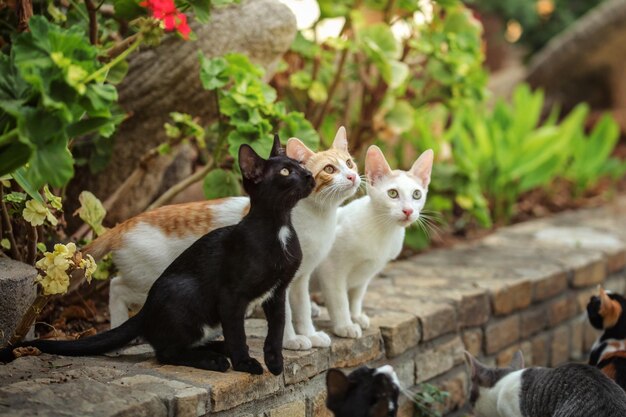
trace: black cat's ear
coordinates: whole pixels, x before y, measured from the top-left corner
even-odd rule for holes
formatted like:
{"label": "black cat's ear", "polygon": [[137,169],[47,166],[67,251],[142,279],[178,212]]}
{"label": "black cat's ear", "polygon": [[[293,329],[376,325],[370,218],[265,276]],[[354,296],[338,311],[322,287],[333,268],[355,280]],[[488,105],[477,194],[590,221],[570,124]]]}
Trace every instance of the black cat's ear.
{"label": "black cat's ear", "polygon": [[282,148],[278,134],[274,135],[273,145],[271,150],[270,157],[273,157],[286,154],[285,153],[283,148]]}
{"label": "black cat's ear", "polygon": [[510,366],[514,371],[520,370],[524,368],[524,361],[523,354],[521,350],[518,350],[514,355],[510,364]]}
{"label": "black cat's ear", "polygon": [[240,169],[244,178],[255,183],[257,183],[261,181],[265,164],[265,160],[258,155],[248,144],[242,144],[239,149],[239,163]]}
{"label": "black cat's ear", "polygon": [[350,383],[348,379],[344,373],[337,369],[330,369],[327,373],[326,377],[327,393],[327,400],[329,403],[339,401],[344,399],[350,387]]}

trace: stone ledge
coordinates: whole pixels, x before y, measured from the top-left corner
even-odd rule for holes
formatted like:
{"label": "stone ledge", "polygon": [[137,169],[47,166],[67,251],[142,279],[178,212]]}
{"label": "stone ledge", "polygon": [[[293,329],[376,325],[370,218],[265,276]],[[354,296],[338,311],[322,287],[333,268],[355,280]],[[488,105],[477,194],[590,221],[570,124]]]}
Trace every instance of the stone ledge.
{"label": "stone ledge", "polygon": [[[414,388],[417,383],[432,382],[452,391],[451,399],[441,410],[456,415],[466,406],[467,377],[462,362],[462,350],[466,349],[491,364],[506,364],[518,349],[522,349],[529,364],[552,366],[567,360],[583,360],[597,335],[582,315],[587,302],[599,283],[622,293],[626,287],[626,198],[608,207],[567,213],[501,229],[483,240],[445,250],[437,250],[390,264],[372,284],[364,304],[373,326],[358,340],[333,337],[332,347],[304,352],[285,351],[285,372],[280,376],[266,374],[255,376],[230,371],[225,374],[157,364],[149,350],[136,346],[115,357],[66,358],[50,355],[21,358],[6,366],[0,366],[0,399],[13,415],[58,415],[64,411],[86,415],[220,416],[232,417],[329,416],[325,407],[324,374],[329,367],[353,368],[365,364],[376,366],[386,363],[392,364],[406,388]],[[261,358],[267,323],[261,319],[249,319],[246,324],[252,356]],[[326,313],[315,322],[318,328],[327,330],[331,327]],[[409,416],[413,412],[411,403],[404,398],[400,415]]]}

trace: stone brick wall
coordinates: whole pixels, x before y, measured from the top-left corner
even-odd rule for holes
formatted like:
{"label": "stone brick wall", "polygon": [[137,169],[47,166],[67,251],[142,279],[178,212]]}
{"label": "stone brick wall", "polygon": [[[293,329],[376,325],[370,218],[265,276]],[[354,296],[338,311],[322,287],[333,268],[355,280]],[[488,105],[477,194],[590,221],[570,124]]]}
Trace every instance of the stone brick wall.
{"label": "stone brick wall", "polygon": [[[451,394],[443,410],[446,416],[463,416],[467,414],[466,397],[468,382],[462,352],[466,349],[491,364],[507,364],[515,351],[521,348],[528,364],[552,366],[570,360],[584,360],[597,334],[588,324],[584,313],[587,301],[600,283],[617,292],[626,291],[626,198],[607,207],[566,213],[501,229],[484,239],[445,250],[438,250],[390,264],[372,284],[366,296],[365,306],[373,325],[359,340],[335,338],[331,347],[304,352],[285,351],[286,368],[283,375],[276,377],[268,373],[258,377],[232,371],[224,374],[182,367],[158,365],[147,348],[135,347],[114,358],[62,358],[49,355],[21,358],[9,365],[0,367],[0,397],[4,406],[27,415],[35,410],[41,415],[56,415],[66,407],[69,414],[92,415],[87,394],[106,405],[100,408],[100,415],[200,416],[297,417],[329,416],[325,406],[325,371],[331,367],[377,366],[388,363],[394,366],[404,386],[415,390],[418,383],[429,382],[440,386]],[[250,319],[246,323],[252,355],[262,358],[262,342],[267,328],[263,319]],[[414,411],[410,402],[403,398],[400,416],[412,416]],[[328,329],[329,319],[323,315],[317,322],[317,327]]]}

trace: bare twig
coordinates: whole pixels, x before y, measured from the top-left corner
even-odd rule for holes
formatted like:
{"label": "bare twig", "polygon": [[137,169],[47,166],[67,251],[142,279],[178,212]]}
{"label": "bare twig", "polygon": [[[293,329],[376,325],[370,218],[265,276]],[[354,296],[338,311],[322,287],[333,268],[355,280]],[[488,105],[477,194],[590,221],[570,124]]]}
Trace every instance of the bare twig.
{"label": "bare twig", "polygon": [[89,21],[89,34],[90,42],[93,46],[98,44],[98,25],[96,13],[97,9],[95,4],[94,4],[93,0],[85,0],[85,5],[88,13]]}
{"label": "bare twig", "polygon": [[27,248],[28,249],[26,261],[27,264],[34,265],[36,260],[37,252],[37,245],[38,237],[37,228],[34,226],[30,226],[28,231],[28,235]]}
{"label": "bare twig", "polygon": [[157,208],[170,202],[174,197],[187,188],[191,185],[201,180],[205,177],[207,173],[213,169],[214,165],[214,160],[211,158],[204,167],[187,178],[181,181],[173,186],[169,189],[149,206],[146,210],[151,210]]}
{"label": "bare twig", "polygon": [[107,61],[112,59],[118,56],[130,47],[137,39],[142,34],[137,33],[126,38],[109,49],[106,54],[106,57],[102,57],[99,59]]}
{"label": "bare twig", "polygon": [[33,9],[32,0],[18,0],[17,3],[16,13],[18,18],[18,32],[22,32],[29,31],[29,21],[33,14]]}
{"label": "bare twig", "polygon": [[9,346],[17,343],[24,339],[28,332],[45,305],[46,305],[50,298],[49,296],[42,295],[38,295],[30,307],[22,318],[19,324],[9,342]]}
{"label": "bare twig", "polygon": [[21,254],[18,249],[14,234],[13,232],[11,220],[5,203],[3,199],[3,189],[0,185],[0,205],[2,213],[2,217],[5,223],[6,234],[11,246],[10,250],[12,255],[13,259],[20,261],[22,260]]}
{"label": "bare twig", "polygon": [[318,129],[322,122],[324,117],[330,106],[331,101],[337,88],[339,84],[342,79],[343,74],[343,70],[349,50],[349,48],[345,48],[342,52],[340,58],[338,66],[332,83],[328,91],[327,98],[318,114],[314,124],[314,128]]}

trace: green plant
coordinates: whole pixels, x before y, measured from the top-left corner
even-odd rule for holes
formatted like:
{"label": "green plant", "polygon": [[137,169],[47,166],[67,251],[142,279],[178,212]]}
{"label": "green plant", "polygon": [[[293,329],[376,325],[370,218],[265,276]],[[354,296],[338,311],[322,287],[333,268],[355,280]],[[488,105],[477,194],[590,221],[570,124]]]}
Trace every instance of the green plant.
{"label": "green plant", "polygon": [[416,406],[415,415],[417,417],[442,417],[442,412],[438,409],[438,405],[444,404],[450,395],[448,392],[442,390],[438,387],[434,385],[426,383],[419,384],[418,391],[414,397],[414,402]]}
{"label": "green plant", "polygon": [[[319,2],[321,14],[313,26],[313,36],[298,35],[285,59],[284,70],[277,73],[272,82],[288,107],[301,111],[321,133],[322,138],[331,138],[338,124],[347,127],[352,152],[357,154],[375,140],[392,141],[399,135],[412,130],[414,110],[440,101],[450,107],[455,107],[466,101],[482,99],[487,76],[481,66],[483,58],[480,43],[481,28],[461,2],[454,0],[439,1],[434,4],[432,19],[418,25],[414,19],[414,14],[420,12],[418,2],[398,1],[372,1],[350,0],[339,2],[324,0]],[[343,18],[345,22],[338,35],[321,41],[316,38],[315,29],[330,19]],[[392,27],[404,26],[406,35],[400,38],[394,35]]]}
{"label": "green plant", "polygon": [[204,179],[204,190],[207,198],[215,198],[240,194],[236,164],[224,164],[225,158],[229,157],[236,161],[240,145],[246,142],[262,155],[268,155],[271,148],[274,133],[278,133],[283,140],[292,137],[297,137],[314,150],[318,147],[319,136],[301,112],[287,111],[284,104],[277,101],[276,91],[263,80],[264,71],[257,65],[252,64],[247,57],[240,54],[227,54],[226,56],[209,59],[200,53],[199,58],[201,63],[200,76],[204,88],[210,91],[215,90],[216,104],[219,114],[218,119],[207,128],[208,139],[212,160],[223,164],[219,168],[211,171]]}

